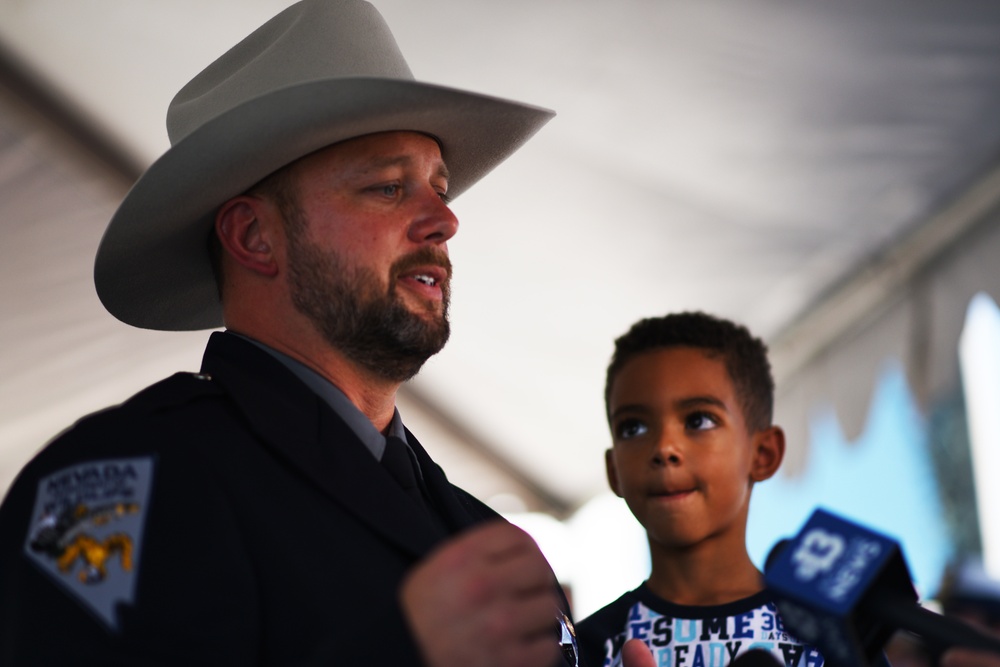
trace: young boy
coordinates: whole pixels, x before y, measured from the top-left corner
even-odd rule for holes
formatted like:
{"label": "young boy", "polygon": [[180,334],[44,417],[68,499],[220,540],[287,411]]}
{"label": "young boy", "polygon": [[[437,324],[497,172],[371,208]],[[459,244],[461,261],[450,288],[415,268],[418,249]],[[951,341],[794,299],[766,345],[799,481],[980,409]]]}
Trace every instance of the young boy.
{"label": "young boy", "polygon": [[618,340],[607,374],[605,397],[613,447],[606,452],[607,475],[612,490],[623,499],[647,532],[652,568],[649,580],[576,625],[583,666],[620,665],[622,647],[627,639],[641,638],[653,653],[656,665],[674,667],[722,667],[753,648],[767,650],[781,666],[822,666],[822,655],[789,635],[764,589],[762,576],[747,554],[745,536],[752,485],[771,477],[780,467],[785,447],[783,431],[772,423],[774,385],[764,345],[742,326],[701,313],[682,313],[639,321]]}

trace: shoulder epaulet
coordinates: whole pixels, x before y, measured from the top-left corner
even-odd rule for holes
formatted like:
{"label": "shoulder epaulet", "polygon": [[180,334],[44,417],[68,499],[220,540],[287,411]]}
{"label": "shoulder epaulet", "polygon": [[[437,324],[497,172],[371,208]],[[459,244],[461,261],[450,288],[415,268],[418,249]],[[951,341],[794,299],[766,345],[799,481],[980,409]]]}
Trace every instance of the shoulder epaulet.
{"label": "shoulder epaulet", "polygon": [[224,394],[221,387],[208,374],[188,372],[179,372],[152,385],[138,392],[124,403],[123,408],[158,409],[176,407],[207,396]]}

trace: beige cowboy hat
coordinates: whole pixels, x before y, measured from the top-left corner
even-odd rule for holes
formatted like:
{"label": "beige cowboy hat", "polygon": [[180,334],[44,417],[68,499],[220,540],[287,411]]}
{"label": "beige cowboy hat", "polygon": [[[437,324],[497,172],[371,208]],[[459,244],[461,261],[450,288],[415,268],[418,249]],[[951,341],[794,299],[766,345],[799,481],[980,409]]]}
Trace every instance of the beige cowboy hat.
{"label": "beige cowboy hat", "polygon": [[219,206],[286,164],[333,143],[375,132],[399,130],[419,131],[437,138],[450,173],[449,195],[457,196],[507,158],[555,114],[547,109],[416,81],[377,9],[362,0],[303,0],[274,17],[201,72],[176,95],[168,108],[167,123],[171,146],[135,183],[112,218],[98,249],[95,265],[96,291],[110,314],[136,327],[165,330],[195,330],[222,326],[222,311],[206,244]]}

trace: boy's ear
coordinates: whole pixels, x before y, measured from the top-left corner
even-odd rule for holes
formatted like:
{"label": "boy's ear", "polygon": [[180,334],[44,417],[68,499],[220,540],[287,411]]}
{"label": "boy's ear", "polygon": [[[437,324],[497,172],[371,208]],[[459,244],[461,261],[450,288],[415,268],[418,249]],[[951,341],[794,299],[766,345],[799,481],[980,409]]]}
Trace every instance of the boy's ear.
{"label": "boy's ear", "polygon": [[608,448],[605,452],[606,473],[609,485],[611,489],[618,497],[622,497],[619,487],[618,482],[616,465],[614,459],[614,454],[613,449]]}
{"label": "boy's ear", "polygon": [[763,481],[773,476],[781,465],[785,451],[785,436],[783,430],[778,426],[771,426],[754,435],[752,445],[753,449],[750,473],[751,480],[755,482]]}

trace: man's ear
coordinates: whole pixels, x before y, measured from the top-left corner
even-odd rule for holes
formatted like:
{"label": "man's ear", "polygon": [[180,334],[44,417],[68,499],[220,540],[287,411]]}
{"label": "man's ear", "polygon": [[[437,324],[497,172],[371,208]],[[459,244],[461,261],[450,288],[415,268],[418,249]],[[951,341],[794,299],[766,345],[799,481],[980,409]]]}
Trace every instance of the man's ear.
{"label": "man's ear", "polygon": [[614,459],[614,449],[608,448],[605,453],[606,472],[609,485],[612,491],[619,497],[623,497],[619,488],[616,465]]}
{"label": "man's ear", "polygon": [[753,448],[750,473],[751,481],[758,482],[768,479],[776,473],[782,462],[785,451],[785,436],[783,430],[778,426],[771,426],[755,434],[752,443]]}
{"label": "man's ear", "polygon": [[278,271],[278,264],[275,257],[273,240],[270,236],[273,231],[261,222],[266,204],[261,199],[245,195],[228,200],[218,211],[215,222],[215,231],[225,252],[237,263],[252,272],[271,277],[275,276]]}

